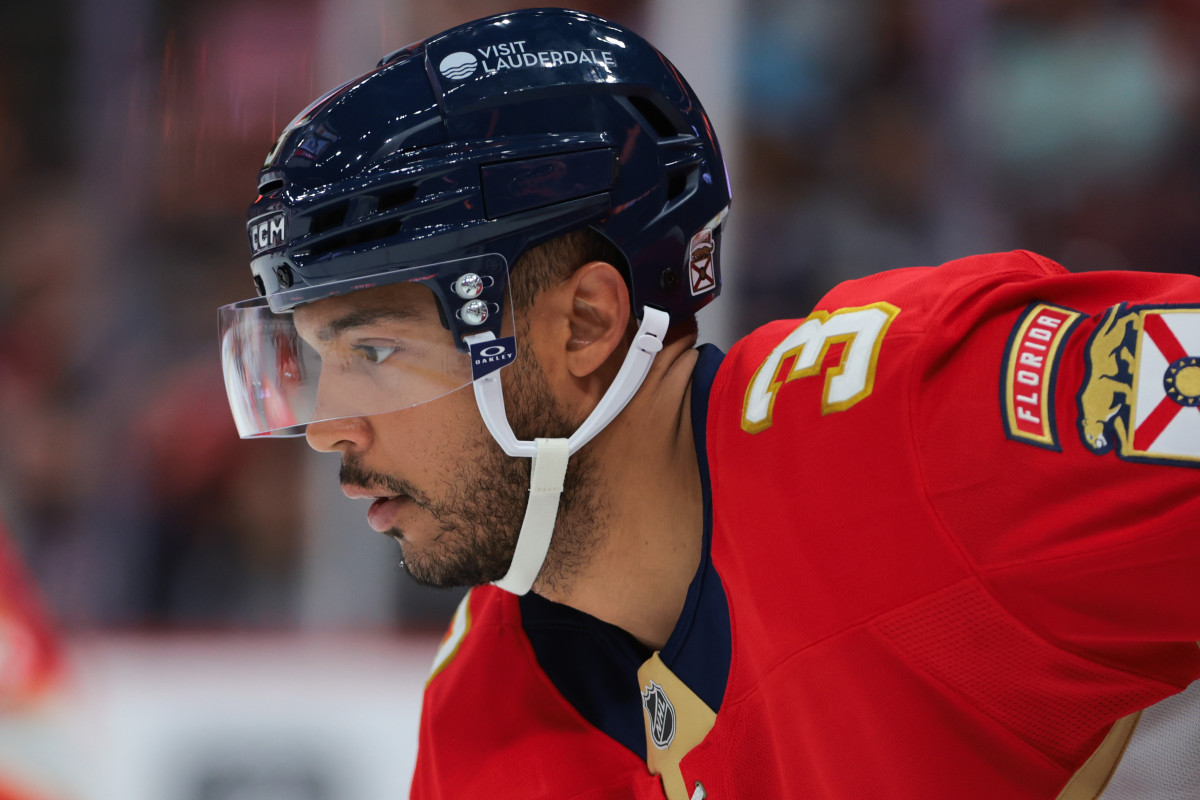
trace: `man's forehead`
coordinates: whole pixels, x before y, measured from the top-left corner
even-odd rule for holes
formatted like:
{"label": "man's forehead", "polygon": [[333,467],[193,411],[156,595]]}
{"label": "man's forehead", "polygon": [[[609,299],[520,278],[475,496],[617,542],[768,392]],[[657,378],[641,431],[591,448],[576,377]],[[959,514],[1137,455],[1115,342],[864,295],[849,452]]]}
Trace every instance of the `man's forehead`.
{"label": "man's forehead", "polygon": [[399,283],[365,289],[299,306],[293,311],[295,325],[305,338],[329,339],[350,328],[385,321],[401,322],[408,321],[419,322],[436,316],[435,299],[431,290],[423,286],[410,283]]}

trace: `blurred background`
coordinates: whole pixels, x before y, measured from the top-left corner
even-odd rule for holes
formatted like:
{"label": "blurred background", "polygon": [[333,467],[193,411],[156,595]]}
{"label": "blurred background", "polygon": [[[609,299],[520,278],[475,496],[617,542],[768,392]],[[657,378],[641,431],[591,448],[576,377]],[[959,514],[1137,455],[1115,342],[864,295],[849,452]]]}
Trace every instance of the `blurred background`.
{"label": "blurred background", "polygon": [[[5,6],[0,31],[0,515],[6,522],[9,567],[0,569],[0,771],[9,763],[27,797],[228,800],[404,797],[414,755],[416,716],[426,668],[459,594],[418,590],[401,574],[396,544],[373,533],[336,487],[337,460],[312,456],[301,440],[240,442],[226,407],[217,353],[216,307],[253,295],[243,221],[259,165],[280,129],[312,98],[373,66],[381,55],[458,22],[521,5],[483,0],[43,0]],[[833,283],[890,267],[937,263],[971,253],[1020,247],[1039,251],[1075,270],[1127,268],[1191,272],[1200,258],[1200,4],[1186,0],[598,0],[573,6],[607,15],[647,35],[681,68],[706,104],[728,157],[735,196],[725,256],[726,296],[701,317],[701,337],[725,345],[770,318],[802,316]]]}

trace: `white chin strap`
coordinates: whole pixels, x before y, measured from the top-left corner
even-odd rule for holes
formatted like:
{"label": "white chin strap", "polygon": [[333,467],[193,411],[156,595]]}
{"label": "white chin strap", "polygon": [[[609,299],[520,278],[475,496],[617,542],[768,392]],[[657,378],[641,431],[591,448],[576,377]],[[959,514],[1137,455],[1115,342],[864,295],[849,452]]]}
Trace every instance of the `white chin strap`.
{"label": "white chin strap", "polygon": [[[669,314],[646,306],[640,327],[615,379],[590,415],[568,439],[538,438],[532,441],[517,439],[507,419],[499,369],[473,382],[474,392],[480,412],[491,434],[509,456],[532,458],[530,497],[508,573],[493,585],[521,596],[529,592],[543,565],[552,538],[569,456],[575,453],[611,422],[625,407],[643,382],[657,353],[661,350],[669,322]],[[494,338],[490,332],[467,337],[468,345]]]}

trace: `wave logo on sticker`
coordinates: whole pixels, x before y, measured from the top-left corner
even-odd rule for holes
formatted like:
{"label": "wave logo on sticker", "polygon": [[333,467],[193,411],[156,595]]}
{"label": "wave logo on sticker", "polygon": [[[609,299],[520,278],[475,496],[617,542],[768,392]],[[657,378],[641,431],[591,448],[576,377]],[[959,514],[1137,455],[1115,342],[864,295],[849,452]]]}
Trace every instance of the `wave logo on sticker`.
{"label": "wave logo on sticker", "polygon": [[459,51],[450,54],[443,58],[439,64],[439,71],[444,77],[454,80],[463,80],[473,75],[478,67],[478,60],[473,54],[463,51]]}

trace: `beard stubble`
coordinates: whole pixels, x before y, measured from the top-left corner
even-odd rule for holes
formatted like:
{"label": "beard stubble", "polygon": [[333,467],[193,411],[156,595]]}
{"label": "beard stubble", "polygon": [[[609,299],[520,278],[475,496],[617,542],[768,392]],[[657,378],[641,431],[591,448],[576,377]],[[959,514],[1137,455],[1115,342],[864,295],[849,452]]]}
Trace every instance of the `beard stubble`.
{"label": "beard stubble", "polygon": [[[389,493],[405,495],[434,518],[439,530],[433,542],[419,549],[405,546],[402,529],[387,531],[400,542],[404,567],[419,585],[440,588],[478,586],[498,580],[506,574],[514,554],[529,495],[531,459],[509,457],[481,424],[482,432],[455,466],[444,497],[433,498],[410,483],[387,474],[366,469],[350,455],[344,457],[340,473],[341,483],[385,487]],[[596,487],[593,461],[586,447],[570,458],[551,545],[537,583],[549,589],[563,589],[595,550],[604,509]],[[508,367],[514,372],[505,388],[507,414],[516,437],[529,441],[536,437],[567,438],[582,421],[571,422],[553,394],[542,370],[530,354]]]}

